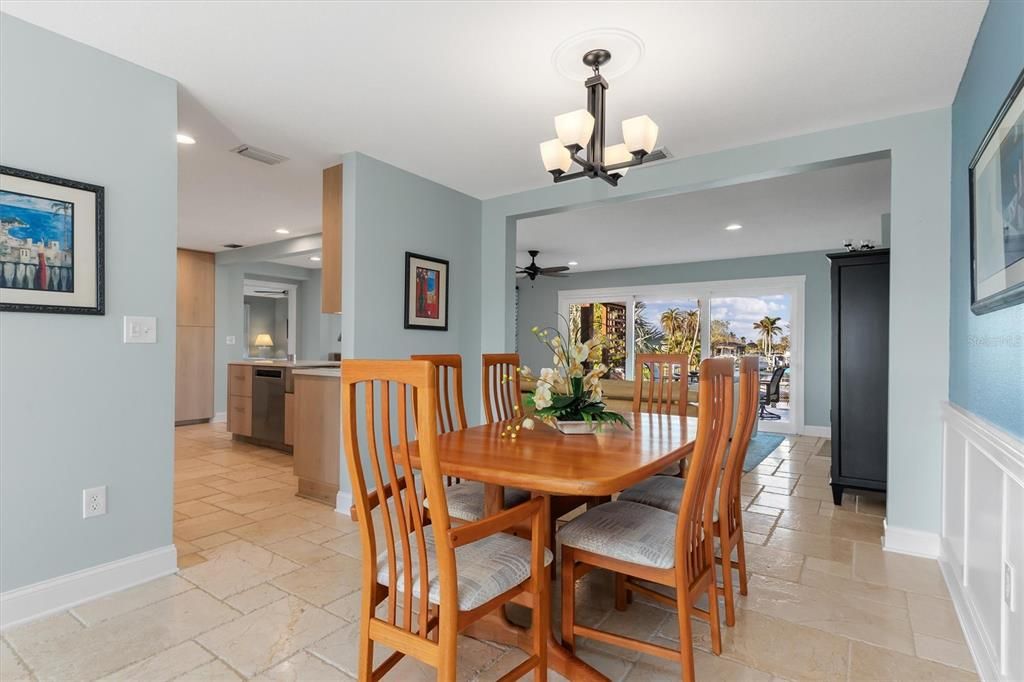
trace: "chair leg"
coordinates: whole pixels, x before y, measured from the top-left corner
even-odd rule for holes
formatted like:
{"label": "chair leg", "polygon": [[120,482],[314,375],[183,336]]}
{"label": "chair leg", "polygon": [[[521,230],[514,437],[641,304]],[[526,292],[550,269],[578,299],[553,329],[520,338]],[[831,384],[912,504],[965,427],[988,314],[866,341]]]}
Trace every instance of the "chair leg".
{"label": "chair leg", "polygon": [[691,607],[686,597],[687,592],[685,588],[677,587],[677,614],[679,629],[681,677],[686,682],[695,682],[695,671],[692,636],[692,626],[690,614]]}
{"label": "chair leg", "polygon": [[[438,682],[455,682],[457,671],[457,634],[454,627],[450,627],[443,630],[439,627],[439,652],[440,656],[437,668],[436,678]],[[360,680],[364,679],[360,676]]]}
{"label": "chair leg", "polygon": [[562,545],[562,598],[561,602],[562,614],[562,645],[571,652],[574,651],[575,581],[575,564],[572,547]]}
{"label": "chair leg", "polygon": [[722,650],[721,627],[718,598],[717,582],[712,571],[712,578],[709,582],[708,590],[709,612],[709,616],[712,639],[712,652],[716,655],[720,655]]}
{"label": "chair leg", "polygon": [[373,616],[375,609],[372,597],[369,593],[373,590],[365,590],[362,599],[359,633],[359,650],[358,677],[362,680],[373,680],[373,653],[374,645],[369,636],[370,620]]}
{"label": "chair leg", "polygon": [[630,600],[629,598],[632,593],[627,590],[626,583],[626,576],[621,573],[614,573],[614,582],[615,598],[614,596],[615,609],[619,611],[625,611]]}
{"label": "chair leg", "polygon": [[738,541],[736,545],[737,553],[737,560],[739,576],[739,590],[740,594],[745,596],[748,592],[747,585],[747,574],[745,556],[745,540],[741,523],[738,529]]}
{"label": "chair leg", "polygon": [[549,631],[551,626],[550,621],[550,579],[547,571],[542,571],[537,582],[538,588],[534,593],[534,599],[532,619],[532,628],[534,653],[538,658],[538,663],[534,673],[534,681],[539,682],[546,682],[548,666],[547,647]]}
{"label": "chair leg", "polygon": [[732,580],[732,547],[730,544],[728,534],[726,533],[720,537],[720,543],[722,560],[723,582],[723,590],[725,599],[726,625],[731,627],[735,625],[735,619],[734,600]]}

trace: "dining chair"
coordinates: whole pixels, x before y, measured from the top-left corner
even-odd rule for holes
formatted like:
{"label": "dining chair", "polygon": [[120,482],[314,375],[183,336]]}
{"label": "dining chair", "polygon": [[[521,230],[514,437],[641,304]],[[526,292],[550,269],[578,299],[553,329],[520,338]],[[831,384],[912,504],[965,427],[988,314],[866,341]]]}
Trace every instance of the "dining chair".
{"label": "dining chair", "polygon": [[[635,355],[634,384],[632,409],[633,413],[676,414],[685,417],[688,403],[688,378],[689,356],[685,354],[660,353],[643,353]],[[684,464],[681,462],[670,465],[658,475],[683,476]],[[647,385],[646,398],[643,385]],[[677,366],[679,374],[675,375]]]}
{"label": "dining chair", "polygon": [[[427,361],[346,360],[342,361],[342,419],[346,458],[353,487],[363,555],[358,674],[359,680],[379,680],[407,654],[436,668],[438,680],[456,680],[458,633],[487,614],[514,599],[528,603],[536,613],[529,656],[505,677],[514,680],[533,669],[535,680],[546,680],[547,664],[549,565],[554,556],[543,546],[543,500],[535,499],[473,523],[451,527],[438,451],[436,367]],[[425,498],[433,500],[429,524],[414,477],[410,451],[410,424],[414,423]],[[533,541],[515,537],[503,531],[522,523],[530,523]],[[374,649],[377,643],[395,651],[374,668]],[[410,412],[410,396],[415,396],[417,406]]]}
{"label": "dining chair", "polygon": [[[429,361],[435,369],[437,417],[439,432],[443,434],[464,429],[468,426],[465,410],[463,392],[462,357],[458,354],[411,355],[412,360]],[[454,477],[445,477],[448,510],[451,517],[465,522],[481,520],[484,516],[484,487],[482,483],[462,480]],[[531,498],[530,492],[507,487],[504,491],[504,508],[510,508]]]}
{"label": "dining chair", "polygon": [[520,366],[520,357],[518,353],[504,353],[500,354],[482,354],[482,392],[486,424],[521,417],[521,386],[519,370]]}
{"label": "dining chair", "polygon": [[[562,644],[572,650],[577,635],[650,654],[680,661],[683,680],[695,679],[690,615],[709,621],[712,651],[717,655],[721,653],[721,634],[712,529],[713,486],[717,475],[715,468],[727,444],[732,417],[733,365],[730,357],[704,360],[700,365],[698,426],[687,483],[683,488],[678,514],[634,502],[618,500],[595,507],[565,525],[558,533],[562,549]],[[677,608],[681,647],[677,650],[575,623],[575,581],[595,567],[616,572],[616,581],[632,591]],[[640,584],[635,579],[675,588],[674,598]],[[707,612],[696,605],[705,593],[709,599]],[[618,599],[621,593],[617,592],[616,607],[624,610],[625,602]]]}
{"label": "dining chair", "polygon": [[[732,584],[732,567],[738,570],[740,595],[747,595],[747,577],[740,494],[740,485],[743,474],[743,465],[757,418],[759,403],[759,360],[757,356],[744,356],[740,361],[738,416],[730,443],[721,466],[721,481],[715,493],[712,522],[715,534],[719,540],[723,570],[723,590],[725,599],[726,625],[735,625],[735,600]],[[643,504],[673,513],[678,512],[686,479],[680,479],[655,476],[622,492],[618,499]],[[617,589],[617,602],[623,601],[621,592],[627,588],[621,584]],[[733,548],[738,558],[732,561]]]}

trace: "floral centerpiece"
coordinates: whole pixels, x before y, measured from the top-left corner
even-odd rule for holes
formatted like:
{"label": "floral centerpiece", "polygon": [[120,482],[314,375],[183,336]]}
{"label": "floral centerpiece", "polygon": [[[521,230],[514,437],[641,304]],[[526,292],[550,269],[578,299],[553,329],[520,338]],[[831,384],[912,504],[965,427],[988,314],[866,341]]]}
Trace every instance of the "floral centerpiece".
{"label": "floral centerpiece", "polygon": [[[525,400],[527,405],[534,408],[534,417],[554,426],[564,433],[592,433],[604,424],[622,424],[632,428],[623,416],[607,409],[602,399],[601,378],[608,372],[608,367],[600,362],[602,348],[606,342],[603,336],[598,335],[584,342],[576,341],[569,344],[556,329],[533,327],[531,331],[552,352],[554,368],[543,368],[538,376],[534,376],[529,368],[524,366],[518,370],[523,378],[536,380],[536,388]],[[533,419],[523,418],[522,427],[533,428]],[[585,364],[590,364],[590,370],[586,369]],[[512,433],[519,429],[513,428]]]}

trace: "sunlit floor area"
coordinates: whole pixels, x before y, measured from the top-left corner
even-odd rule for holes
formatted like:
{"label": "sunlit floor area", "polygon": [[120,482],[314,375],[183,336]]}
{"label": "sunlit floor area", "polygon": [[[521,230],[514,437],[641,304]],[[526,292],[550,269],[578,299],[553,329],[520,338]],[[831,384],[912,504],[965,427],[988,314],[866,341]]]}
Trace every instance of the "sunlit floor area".
{"label": "sunlit floor area", "polygon": [[[231,440],[221,424],[184,427],[177,429],[175,532],[181,568],[180,572],[5,632],[1,644],[3,680],[90,680],[102,678],[133,680],[347,680],[356,670],[357,614],[361,560],[357,526],[328,507],[296,498],[289,456]],[[937,562],[881,551],[883,503],[877,496],[847,494],[841,507],[833,506],[828,481],[830,449],[827,439],[789,437],[743,481],[750,594],[738,600],[737,626],[724,629],[723,656],[711,655],[707,625],[694,621],[698,679],[760,680],[977,679]],[[669,646],[678,646],[678,624],[673,614],[640,595],[625,613],[613,610],[610,576],[596,571],[579,582],[578,621]],[[578,654],[613,680],[678,680],[678,664],[580,639]],[[463,637],[459,646],[460,679],[494,680],[523,660],[521,651]],[[407,658],[386,678],[405,681],[434,679],[434,671]]]}

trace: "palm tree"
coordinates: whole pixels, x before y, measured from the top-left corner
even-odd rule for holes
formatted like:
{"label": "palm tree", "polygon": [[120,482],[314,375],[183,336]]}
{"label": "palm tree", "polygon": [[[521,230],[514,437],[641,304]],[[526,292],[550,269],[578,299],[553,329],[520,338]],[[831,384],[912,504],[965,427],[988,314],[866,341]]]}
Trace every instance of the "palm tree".
{"label": "palm tree", "polygon": [[688,367],[695,368],[694,355],[699,352],[700,346],[700,310],[698,308],[686,312],[685,325],[687,329],[687,335],[689,339],[688,347]]}
{"label": "palm tree", "polygon": [[782,328],[778,324],[782,318],[766,316],[752,325],[754,330],[758,331],[765,356],[770,356],[772,353],[772,347],[775,337],[782,332]]}
{"label": "palm tree", "polygon": [[684,315],[680,309],[675,306],[664,311],[661,315],[659,320],[666,337],[673,337],[678,333],[682,332],[685,324],[685,319]]}
{"label": "palm tree", "polygon": [[664,340],[664,334],[646,316],[646,303],[637,300],[634,307],[634,327],[635,347],[637,352],[645,353],[656,352],[661,346]]}

